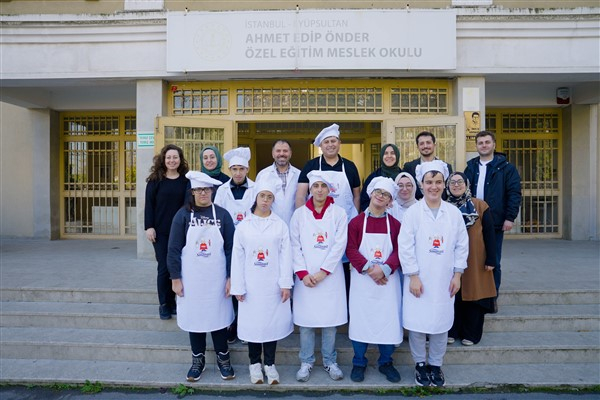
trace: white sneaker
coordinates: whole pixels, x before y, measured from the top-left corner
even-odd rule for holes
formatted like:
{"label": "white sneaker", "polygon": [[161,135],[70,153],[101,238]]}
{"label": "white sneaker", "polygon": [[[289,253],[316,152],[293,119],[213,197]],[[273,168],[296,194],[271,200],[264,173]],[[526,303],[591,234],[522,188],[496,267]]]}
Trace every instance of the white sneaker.
{"label": "white sneaker", "polygon": [[451,344],[455,343],[455,339],[454,337],[450,337],[450,335],[447,339],[447,344]]}
{"label": "white sneaker", "polygon": [[278,384],[279,382],[279,375],[277,370],[274,364],[270,366],[266,365],[265,364],[264,369],[265,375],[267,376],[268,384],[271,385]]}
{"label": "white sneaker", "polygon": [[313,366],[311,364],[307,363],[301,363],[301,364],[300,368],[296,374],[296,379],[301,382],[306,382],[309,380],[311,371]]}
{"label": "white sneaker", "polygon": [[251,364],[249,367],[250,377],[251,383],[256,384],[262,384],[263,382],[263,376],[262,367],[261,363],[254,363],[256,364]]}
{"label": "white sneaker", "polygon": [[325,371],[327,371],[331,379],[336,380],[340,380],[344,377],[343,373],[336,362],[327,366],[324,366]]}

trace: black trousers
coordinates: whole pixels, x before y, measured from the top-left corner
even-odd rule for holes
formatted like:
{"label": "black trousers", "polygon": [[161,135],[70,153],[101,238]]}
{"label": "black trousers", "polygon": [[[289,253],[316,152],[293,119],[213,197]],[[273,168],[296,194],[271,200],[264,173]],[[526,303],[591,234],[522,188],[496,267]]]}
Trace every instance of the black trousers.
{"label": "black trousers", "polygon": [[176,307],[175,294],[172,289],[172,284],[167,267],[168,235],[164,235],[157,233],[155,242],[153,243],[156,259],[158,263],[157,270],[157,289],[159,304],[168,306],[172,309]]}
{"label": "black trousers", "polygon": [[269,366],[275,364],[275,358],[277,343],[277,341],[271,341],[273,342],[258,343],[254,343],[248,342],[248,348],[249,352],[250,364],[261,363],[261,354],[264,350],[264,364]]}
{"label": "black trousers", "polygon": [[475,301],[463,301],[461,290],[455,295],[454,312],[455,312],[453,325],[447,336],[457,339],[466,339],[471,341],[476,344],[480,341],[482,337],[485,314],[488,310],[487,310]]}
{"label": "black trousers", "polygon": [[[206,332],[189,332],[189,335],[192,352],[196,355],[201,354],[205,354],[206,350]],[[217,354],[220,353],[228,353],[227,334],[227,327],[219,330],[211,332],[212,339],[214,348]]]}

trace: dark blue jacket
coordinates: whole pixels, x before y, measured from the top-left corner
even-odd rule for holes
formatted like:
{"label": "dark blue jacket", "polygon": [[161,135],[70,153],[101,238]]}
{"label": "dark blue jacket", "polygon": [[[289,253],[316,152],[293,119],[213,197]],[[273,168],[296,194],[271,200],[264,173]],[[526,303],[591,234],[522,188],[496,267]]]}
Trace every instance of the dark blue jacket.
{"label": "dark blue jacket", "polygon": [[[492,161],[487,165],[485,182],[484,199],[488,204],[494,221],[494,226],[496,230],[501,230],[505,220],[514,222],[518,214],[521,203],[521,179],[517,170],[514,165],[510,164],[503,153],[495,153]],[[467,162],[467,166],[464,172],[470,182],[471,195],[476,196],[479,176],[479,163],[480,157],[475,157]]]}

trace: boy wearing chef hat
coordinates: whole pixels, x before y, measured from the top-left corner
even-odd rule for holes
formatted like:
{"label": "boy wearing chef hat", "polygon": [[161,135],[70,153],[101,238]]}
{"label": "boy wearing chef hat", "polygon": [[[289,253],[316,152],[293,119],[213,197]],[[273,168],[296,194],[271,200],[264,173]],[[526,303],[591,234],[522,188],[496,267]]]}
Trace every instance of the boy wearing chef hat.
{"label": "boy wearing chef hat", "polygon": [[296,278],[294,292],[293,313],[294,323],[299,326],[300,336],[300,367],[295,378],[301,382],[307,382],[315,362],[315,328],[321,328],[321,353],[325,370],[333,380],[343,380],[343,373],[337,363],[337,354],[335,350],[336,327],[347,323],[347,304],[342,259],[347,240],[347,217],[345,211],[334,203],[333,198],[329,196],[332,186],[330,179],[331,171],[310,171],[308,175],[311,196],[306,204],[295,211],[290,222],[290,238],[292,246],[293,265]]}
{"label": "boy wearing chef hat", "polygon": [[396,344],[403,342],[400,307],[402,294],[400,287],[400,263],[397,250],[397,239],[400,229],[400,223],[386,211],[393,201],[399,188],[390,177],[375,177],[366,189],[371,201],[365,211],[350,221],[348,228],[348,240],[346,252],[352,266],[349,305],[350,314],[349,335],[354,349],[353,366],[350,378],[357,383],[363,381],[368,361],[365,355],[370,343],[378,345],[379,350],[378,369],[390,382],[400,382],[400,374],[394,366],[392,356]]}
{"label": "boy wearing chef hat", "polygon": [[227,330],[234,318],[232,302],[229,297],[231,262],[231,256],[234,238],[234,225],[230,215],[225,209],[213,204],[211,199],[214,186],[222,183],[202,172],[190,171],[186,175],[190,182],[193,197],[187,206],[181,208],[173,219],[169,239],[167,262],[173,290],[177,295],[177,324],[183,330],[188,332],[192,351],[192,365],[185,379],[191,382],[199,380],[205,368],[206,334],[211,333],[217,363],[222,379],[229,380],[235,377],[231,364],[227,340]]}
{"label": "boy wearing chef hat", "polygon": [[[446,350],[448,333],[453,324],[454,316],[454,296],[460,288],[462,274],[467,266],[468,246],[468,236],[462,214],[458,208],[442,200],[442,195],[449,172],[447,165],[440,159],[419,164],[416,169],[417,180],[422,189],[424,198],[408,209],[403,216],[402,227],[398,240],[398,249],[403,271],[406,276],[404,280],[403,313],[403,327],[409,331],[409,343],[415,366],[415,383],[420,386],[434,386],[441,387],[445,385],[445,378],[441,368]],[[426,344],[429,337],[428,355]]]}

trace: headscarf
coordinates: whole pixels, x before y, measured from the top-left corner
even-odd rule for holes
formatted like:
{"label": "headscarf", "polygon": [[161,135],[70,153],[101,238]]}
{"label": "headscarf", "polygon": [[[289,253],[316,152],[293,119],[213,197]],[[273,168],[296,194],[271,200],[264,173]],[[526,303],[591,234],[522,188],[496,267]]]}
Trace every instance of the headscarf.
{"label": "headscarf", "polygon": [[[399,167],[400,159],[400,153],[398,147],[394,144],[384,144],[380,151],[380,161],[382,176],[390,178],[395,179],[397,175],[401,172],[401,168]],[[384,154],[388,147],[392,147],[394,151],[396,158],[396,165],[390,167],[386,166],[383,160]]]}
{"label": "headscarf", "polygon": [[[449,177],[446,184],[447,202],[456,206],[462,213],[465,224],[467,228],[471,227],[479,217],[471,198],[470,186],[469,181],[465,174],[461,172],[454,172]],[[460,176],[464,180],[466,188],[465,192],[459,197],[453,195],[450,190],[450,181],[453,176]]]}
{"label": "headscarf", "polygon": [[401,172],[396,176],[395,181],[396,185],[398,185],[401,178],[405,177],[409,179],[413,186],[412,192],[411,193],[411,197],[407,200],[402,200],[398,194],[396,200],[400,206],[404,208],[408,208],[412,205],[416,203],[416,197],[417,186],[415,180],[410,173],[406,172]]}
{"label": "headscarf", "polygon": [[[214,146],[209,145],[203,148],[200,153],[200,157],[201,171],[206,174],[212,177],[215,177],[221,174],[222,162],[222,157],[218,149]],[[216,167],[212,170],[206,169],[203,163],[203,153],[207,150],[213,150],[215,154],[217,159],[217,163]]]}

